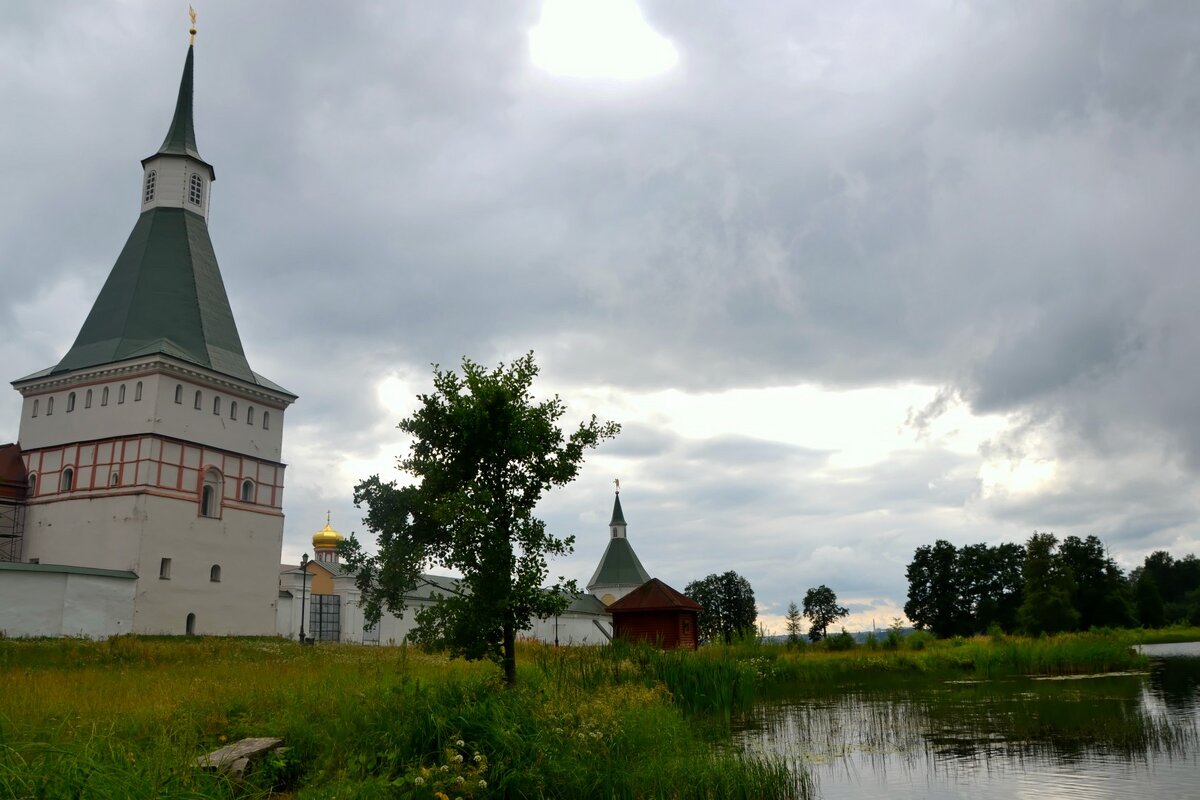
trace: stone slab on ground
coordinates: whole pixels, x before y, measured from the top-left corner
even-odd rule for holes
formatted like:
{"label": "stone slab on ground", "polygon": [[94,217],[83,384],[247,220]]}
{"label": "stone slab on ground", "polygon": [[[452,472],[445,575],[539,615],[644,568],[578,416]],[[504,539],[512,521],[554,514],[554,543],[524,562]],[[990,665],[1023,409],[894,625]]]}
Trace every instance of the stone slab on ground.
{"label": "stone slab on ground", "polygon": [[250,737],[225,746],[198,758],[194,762],[197,767],[209,770],[228,773],[235,776],[243,775],[251,763],[261,758],[268,753],[282,746],[283,739],[276,737]]}

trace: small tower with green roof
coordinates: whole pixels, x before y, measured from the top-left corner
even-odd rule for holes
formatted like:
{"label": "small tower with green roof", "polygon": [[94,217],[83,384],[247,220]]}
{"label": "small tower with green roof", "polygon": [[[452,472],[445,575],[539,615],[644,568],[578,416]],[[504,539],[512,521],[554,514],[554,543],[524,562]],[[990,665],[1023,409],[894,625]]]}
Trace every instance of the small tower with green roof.
{"label": "small tower with green roof", "polygon": [[23,557],[41,564],[72,565],[136,573],[132,633],[273,634],[276,626],[277,578],[283,531],[282,431],[285,411],[297,396],[250,370],[209,235],[208,220],[215,169],[198,154],[193,115],[194,47],[189,43],[175,108],[162,146],[142,161],[138,219],[70,349],[56,365],[12,382],[23,397],[20,446],[30,480]]}
{"label": "small tower with green roof", "polygon": [[640,562],[627,537],[627,524],[624,517],[619,495],[620,487],[617,482],[612,517],[609,524],[610,540],[595,572],[587,585],[588,592],[596,596],[607,606],[649,581],[650,577]]}

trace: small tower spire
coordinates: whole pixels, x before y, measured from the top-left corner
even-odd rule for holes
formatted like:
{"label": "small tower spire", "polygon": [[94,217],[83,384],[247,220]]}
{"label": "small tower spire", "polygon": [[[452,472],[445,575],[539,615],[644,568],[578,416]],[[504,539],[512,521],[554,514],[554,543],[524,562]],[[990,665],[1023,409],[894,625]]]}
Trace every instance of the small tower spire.
{"label": "small tower spire", "polygon": [[614,479],[614,483],[616,488],[613,512],[612,518],[609,524],[612,538],[625,538],[626,534],[626,522],[624,518],[619,495],[620,488],[619,479]]}
{"label": "small tower spire", "polygon": [[[168,132],[158,153],[193,157],[200,160],[195,135],[193,117],[193,78],[194,46],[189,44],[175,110]],[[194,34],[194,26],[190,31]]]}

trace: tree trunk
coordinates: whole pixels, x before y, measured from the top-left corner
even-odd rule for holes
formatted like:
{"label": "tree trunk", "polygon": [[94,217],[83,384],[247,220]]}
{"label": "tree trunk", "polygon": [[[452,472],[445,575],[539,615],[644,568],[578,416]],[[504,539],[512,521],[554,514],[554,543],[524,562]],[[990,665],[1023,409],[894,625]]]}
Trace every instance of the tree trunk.
{"label": "tree trunk", "polygon": [[503,644],[502,663],[506,685],[512,686],[516,683],[515,638],[515,629],[512,623],[506,622],[503,626]]}

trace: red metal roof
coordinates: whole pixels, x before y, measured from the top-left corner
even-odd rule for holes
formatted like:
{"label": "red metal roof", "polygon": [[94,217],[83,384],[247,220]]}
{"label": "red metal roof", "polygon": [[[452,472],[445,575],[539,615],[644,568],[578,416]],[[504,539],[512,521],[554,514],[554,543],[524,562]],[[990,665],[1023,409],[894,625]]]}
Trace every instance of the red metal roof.
{"label": "red metal roof", "polygon": [[703,608],[693,600],[656,578],[652,578],[637,589],[609,606],[607,611],[614,612],[646,610],[673,610],[682,609],[699,611]]}
{"label": "red metal roof", "polygon": [[19,444],[2,444],[0,448],[0,497],[19,499],[26,497],[28,479]]}

